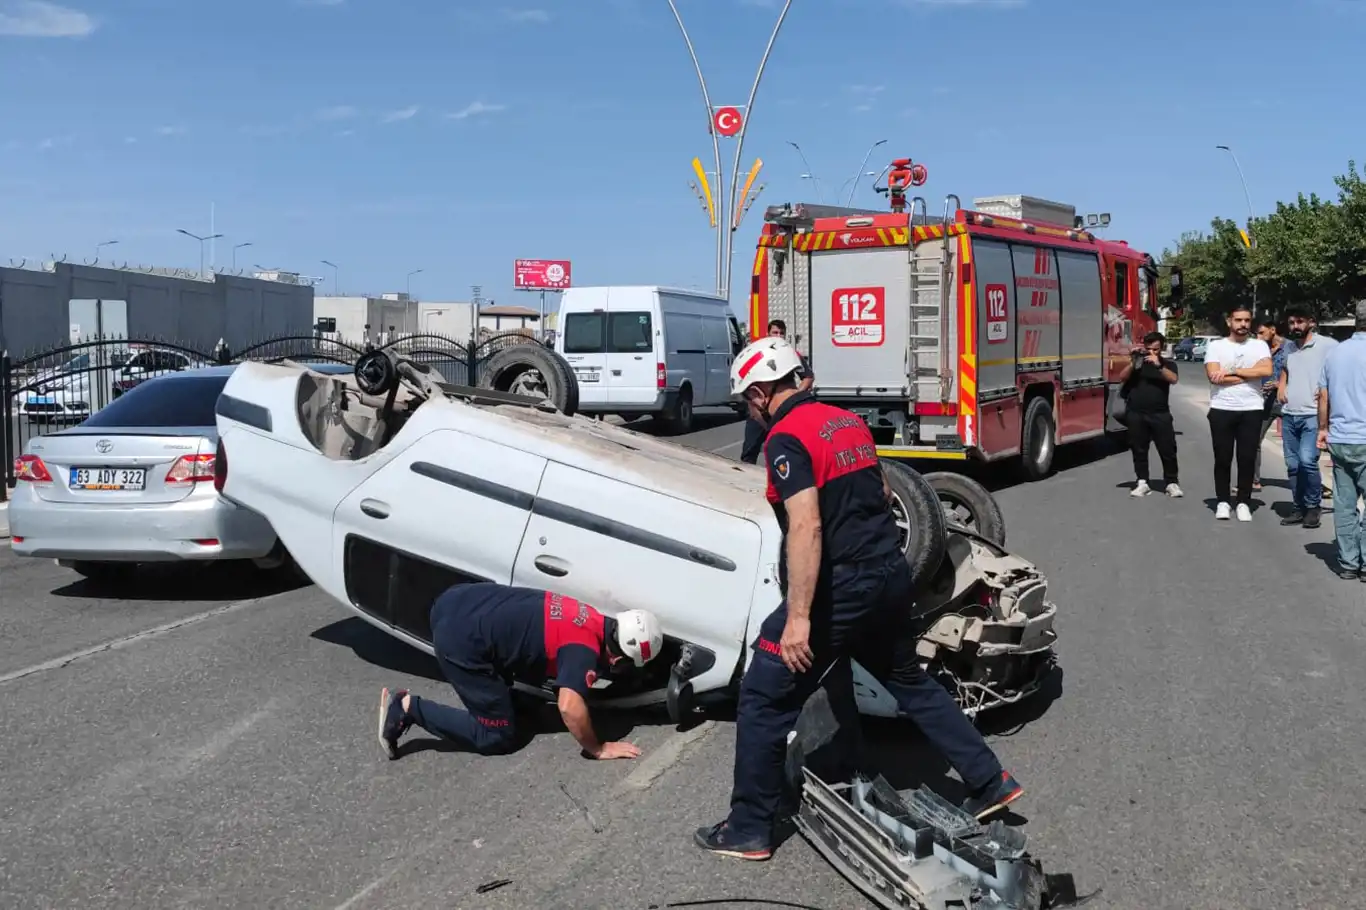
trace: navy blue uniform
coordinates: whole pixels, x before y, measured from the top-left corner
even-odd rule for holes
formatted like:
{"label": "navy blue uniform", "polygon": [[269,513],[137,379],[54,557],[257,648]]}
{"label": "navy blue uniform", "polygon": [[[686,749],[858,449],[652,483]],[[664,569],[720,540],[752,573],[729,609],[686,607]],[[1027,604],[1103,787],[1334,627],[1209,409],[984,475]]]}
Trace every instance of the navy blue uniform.
{"label": "navy blue uniform", "polygon": [[[839,719],[857,724],[849,656],[882,681],[901,706],[958,771],[970,789],[980,789],[999,779],[1004,770],[947,691],[921,670],[915,653],[916,633],[911,617],[914,594],[910,570],[900,549],[894,516],[886,499],[874,441],[864,421],[852,412],[816,401],[810,393],[798,393],[779,407],[765,444],[769,499],[786,536],[788,524],[785,503],[800,491],[816,487],[822,524],[822,558],[810,615],[811,669],[795,675],[782,663],[779,642],[787,620],[787,600],[763,621],[753,646],[755,654],[742,682],[738,711],[733,790],[725,842],[771,847],[782,797],[786,739],[811,693],[825,684]],[[787,592],[786,540],[780,566],[781,590]]]}
{"label": "navy blue uniform", "polygon": [[509,751],[515,743],[515,717],[512,699],[513,680],[538,686],[550,680],[555,687],[571,689],[585,698],[602,668],[601,661],[607,620],[598,610],[575,599],[539,589],[506,586],[492,582],[455,585],[437,598],[430,612],[433,645],[440,668],[465,705],[464,711],[412,696],[410,712],[413,722],[434,734],[469,744],[484,755]]}

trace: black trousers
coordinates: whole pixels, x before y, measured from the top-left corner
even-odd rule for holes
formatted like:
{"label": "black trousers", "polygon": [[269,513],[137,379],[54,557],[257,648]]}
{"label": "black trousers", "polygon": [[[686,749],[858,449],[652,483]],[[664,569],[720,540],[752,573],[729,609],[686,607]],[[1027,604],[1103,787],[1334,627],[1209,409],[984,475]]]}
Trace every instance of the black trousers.
{"label": "black trousers", "polygon": [[1238,481],[1236,502],[1250,505],[1263,413],[1262,409],[1243,411],[1211,409],[1208,413],[1215,464],[1214,471],[1216,497],[1219,502],[1231,502],[1231,469],[1236,455]]}
{"label": "black trousers", "polygon": [[1128,439],[1132,453],[1135,475],[1138,480],[1146,481],[1150,479],[1149,464],[1149,446],[1155,446],[1162,465],[1164,481],[1169,484],[1178,482],[1177,440],[1171,411],[1146,412],[1130,410],[1127,415],[1128,427]]}
{"label": "black trousers", "polygon": [[743,463],[756,464],[761,453],[768,429],[766,424],[747,416],[745,424],[745,430],[740,459]]}

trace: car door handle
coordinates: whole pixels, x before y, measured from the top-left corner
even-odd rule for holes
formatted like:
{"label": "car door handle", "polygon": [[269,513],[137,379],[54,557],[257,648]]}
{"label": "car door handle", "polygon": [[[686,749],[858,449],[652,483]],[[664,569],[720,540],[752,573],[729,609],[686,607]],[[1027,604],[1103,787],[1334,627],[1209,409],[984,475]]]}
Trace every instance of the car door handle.
{"label": "car door handle", "polygon": [[552,556],[541,555],[534,560],[534,564],[538,570],[545,574],[555,577],[562,577],[568,574],[569,570],[568,566],[564,561]]}
{"label": "car door handle", "polygon": [[367,498],[362,500],[360,504],[360,508],[363,513],[368,516],[377,519],[383,519],[388,517],[390,513],[388,504],[374,499]]}

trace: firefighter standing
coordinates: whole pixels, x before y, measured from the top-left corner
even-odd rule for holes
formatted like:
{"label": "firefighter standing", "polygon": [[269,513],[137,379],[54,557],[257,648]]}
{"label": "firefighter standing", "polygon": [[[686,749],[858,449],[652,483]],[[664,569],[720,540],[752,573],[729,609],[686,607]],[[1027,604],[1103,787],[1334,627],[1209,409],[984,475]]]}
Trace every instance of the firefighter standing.
{"label": "firefighter standing", "polygon": [[538,589],[483,582],[451,586],[434,601],[430,615],[433,647],[440,668],[465,705],[464,711],[410,694],[407,690],[382,690],[379,707],[378,738],[390,760],[399,757],[398,740],[413,724],[488,756],[513,751],[516,741],[512,680],[539,686],[548,680],[558,687],[558,706],[566,726],[587,756],[597,759],[636,758],[641,750],[627,742],[600,742],[594,733],[585,698],[598,677],[629,674],[659,654],[664,640],[658,620],[648,611],[628,610],[611,617],[574,598]]}
{"label": "firefighter standing", "polygon": [[883,683],[899,705],[958,772],[970,793],[962,808],[982,819],[1024,794],[947,691],[920,668],[915,650],[917,637],[911,623],[913,583],[890,506],[891,492],[882,474],[871,433],[861,418],[849,411],[816,401],[810,392],[798,389],[799,355],[785,339],[770,337],[751,343],[734,361],[731,376],[732,393],[743,394],[753,417],[769,417],[770,427],[765,448],[769,499],[785,535],[779,569],[784,602],[761,624],[750,666],[743,678],[738,708],[733,788],[728,819],[695,832],[697,846],[718,854],[752,860],[771,858],[783,789],[786,742],[805,703],[837,661],[852,656]]}

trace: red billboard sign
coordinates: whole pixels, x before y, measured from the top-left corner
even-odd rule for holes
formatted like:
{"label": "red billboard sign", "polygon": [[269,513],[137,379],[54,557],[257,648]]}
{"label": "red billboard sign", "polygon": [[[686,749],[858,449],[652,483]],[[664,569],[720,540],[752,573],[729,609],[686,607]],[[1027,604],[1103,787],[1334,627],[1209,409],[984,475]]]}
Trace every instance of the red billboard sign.
{"label": "red billboard sign", "polygon": [[571,262],[566,260],[519,259],[514,261],[514,287],[518,289],[539,290],[552,290],[569,288],[571,283]]}

